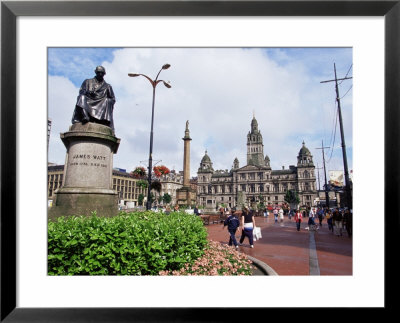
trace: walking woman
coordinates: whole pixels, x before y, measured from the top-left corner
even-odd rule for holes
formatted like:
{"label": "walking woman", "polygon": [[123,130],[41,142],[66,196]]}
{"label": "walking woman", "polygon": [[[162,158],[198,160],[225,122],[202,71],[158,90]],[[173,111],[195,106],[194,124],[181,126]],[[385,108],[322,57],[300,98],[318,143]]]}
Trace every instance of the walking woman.
{"label": "walking woman", "polygon": [[255,226],[255,220],[253,214],[249,212],[248,208],[244,208],[242,214],[241,220],[241,224],[242,234],[240,240],[240,244],[242,244],[246,236],[247,237],[248,237],[250,243],[250,247],[254,249],[253,240],[253,230]]}

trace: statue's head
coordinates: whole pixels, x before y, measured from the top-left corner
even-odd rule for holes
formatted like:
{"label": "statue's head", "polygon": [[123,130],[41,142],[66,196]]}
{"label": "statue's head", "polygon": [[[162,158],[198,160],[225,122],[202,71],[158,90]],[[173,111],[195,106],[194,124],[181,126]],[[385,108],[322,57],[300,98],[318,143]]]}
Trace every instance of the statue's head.
{"label": "statue's head", "polygon": [[106,73],[105,68],[102,66],[97,66],[95,70],[96,76],[98,73],[102,73],[104,76]]}

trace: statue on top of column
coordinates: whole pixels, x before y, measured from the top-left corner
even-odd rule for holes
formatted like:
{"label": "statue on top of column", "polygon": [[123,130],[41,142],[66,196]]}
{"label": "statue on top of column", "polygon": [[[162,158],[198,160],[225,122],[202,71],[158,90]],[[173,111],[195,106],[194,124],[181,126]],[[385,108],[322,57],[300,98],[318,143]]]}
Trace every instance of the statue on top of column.
{"label": "statue on top of column", "polygon": [[97,66],[95,70],[96,77],[90,79],[86,79],[81,85],[72,119],[72,123],[80,123],[84,124],[88,122],[92,122],[102,124],[107,126],[114,130],[113,112],[115,101],[115,96],[111,85],[104,80],[104,76],[106,73],[104,66]]}

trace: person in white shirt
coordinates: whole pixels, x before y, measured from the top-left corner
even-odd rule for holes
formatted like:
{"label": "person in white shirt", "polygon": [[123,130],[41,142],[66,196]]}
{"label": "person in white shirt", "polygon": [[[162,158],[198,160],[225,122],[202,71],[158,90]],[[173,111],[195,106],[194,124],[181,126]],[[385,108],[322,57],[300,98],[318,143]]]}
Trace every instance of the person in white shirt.
{"label": "person in white shirt", "polygon": [[315,217],[315,213],[313,209],[314,208],[310,208],[309,215],[308,226],[310,226],[305,229],[315,229],[315,223],[314,219]]}
{"label": "person in white shirt", "polygon": [[284,219],[284,212],[282,208],[279,209],[280,222],[282,223]]}

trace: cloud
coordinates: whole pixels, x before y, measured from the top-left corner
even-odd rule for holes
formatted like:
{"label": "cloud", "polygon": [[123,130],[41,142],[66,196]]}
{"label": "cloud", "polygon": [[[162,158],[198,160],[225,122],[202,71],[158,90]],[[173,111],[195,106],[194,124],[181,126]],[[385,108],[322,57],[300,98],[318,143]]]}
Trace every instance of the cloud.
{"label": "cloud", "polygon": [[[183,159],[183,141],[186,119],[190,122],[191,148],[191,175],[195,176],[206,148],[216,169],[230,169],[236,156],[243,167],[246,163],[246,138],[254,112],[264,140],[264,154],[270,156],[272,169],[297,164],[297,155],[304,141],[314,156],[314,162],[321,160],[320,151],[314,148],[321,146],[321,140],[330,141],[334,119],[335,103],[334,83],[320,84],[322,80],[333,78],[333,66],[331,62],[340,54],[341,64],[344,75],[352,62],[351,50],[302,50],[249,48],[127,48],[110,51],[103,62],[107,72],[106,81],[112,85],[117,99],[114,111],[116,134],[121,140],[120,148],[114,159],[114,166],[131,170],[141,162],[148,160],[152,101],[152,86],[144,77],[129,78],[127,73],[143,73],[154,79],[164,63],[171,63],[171,69],[161,71],[160,79],[171,80],[172,89],[168,89],[161,83],[157,86],[154,113],[154,137],[153,158],[170,168],[182,169]],[[54,119],[54,130],[62,132],[68,129],[78,91],[77,85],[67,79],[73,78],[64,70],[64,77],[49,77],[49,116]],[[343,100],[342,106],[347,147],[352,147],[352,96],[350,91]],[[49,157],[64,162],[65,154],[60,158],[60,143],[53,137]],[[341,84],[341,95],[352,84]],[[337,125],[336,144],[339,143],[340,133]],[[92,72],[88,72],[79,83],[85,78],[93,77]],[[76,51],[77,61],[83,52]],[[95,60],[88,55],[87,64]],[[56,103],[56,99],[61,97],[63,102]],[[88,66],[86,70],[93,70],[95,66]],[[48,57],[54,62],[58,58]]]}

